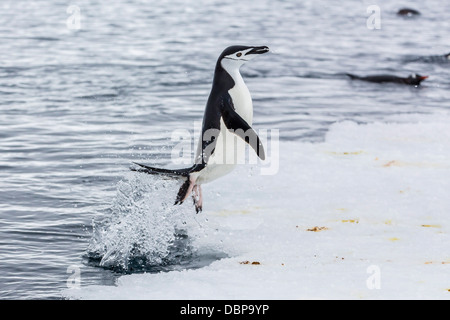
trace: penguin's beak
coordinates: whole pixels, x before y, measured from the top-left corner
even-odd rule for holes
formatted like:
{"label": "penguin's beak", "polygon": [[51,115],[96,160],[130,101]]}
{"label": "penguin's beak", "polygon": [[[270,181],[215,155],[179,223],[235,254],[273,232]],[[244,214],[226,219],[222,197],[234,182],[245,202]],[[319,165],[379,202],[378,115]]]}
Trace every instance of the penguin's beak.
{"label": "penguin's beak", "polygon": [[430,77],[428,76],[420,76],[419,79],[420,80],[422,81]]}
{"label": "penguin's beak", "polygon": [[269,52],[269,48],[266,46],[260,46],[258,47],[254,47],[249,51],[246,53],[244,54],[246,55],[259,54],[263,54]]}

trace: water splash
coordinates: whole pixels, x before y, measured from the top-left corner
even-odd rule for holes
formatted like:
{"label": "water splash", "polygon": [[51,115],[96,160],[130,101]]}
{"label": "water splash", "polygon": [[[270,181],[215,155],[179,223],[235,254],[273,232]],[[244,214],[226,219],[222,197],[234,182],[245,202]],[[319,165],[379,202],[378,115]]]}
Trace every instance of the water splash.
{"label": "water splash", "polygon": [[87,256],[91,263],[97,264],[101,267],[123,272],[147,271],[154,269],[160,270],[165,266],[176,263],[180,263],[183,258],[188,259],[193,253],[188,236],[182,229],[188,219],[192,219],[193,213],[189,206],[173,206],[174,197],[179,186],[178,181],[164,179],[139,173],[130,172],[118,183],[116,195],[109,210],[110,214],[102,221],[94,221],[93,228],[93,236],[87,251]]}

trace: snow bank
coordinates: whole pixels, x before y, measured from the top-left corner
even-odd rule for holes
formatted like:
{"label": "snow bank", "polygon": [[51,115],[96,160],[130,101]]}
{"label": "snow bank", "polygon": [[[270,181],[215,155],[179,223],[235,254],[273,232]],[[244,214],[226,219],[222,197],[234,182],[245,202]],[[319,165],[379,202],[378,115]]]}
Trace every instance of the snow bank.
{"label": "snow bank", "polygon": [[125,275],[120,278],[115,286],[83,286],[63,292],[64,297],[78,299],[406,299],[450,299],[450,237],[450,116],[437,116],[412,115],[395,118],[389,123],[358,124],[348,121],[332,125],[323,143],[281,142],[280,147],[280,167],[277,175],[267,176],[258,175],[258,167],[242,166],[228,176],[204,186],[204,212],[194,217],[186,227],[197,251],[222,251],[228,257],[216,261],[203,268],[168,272]]}

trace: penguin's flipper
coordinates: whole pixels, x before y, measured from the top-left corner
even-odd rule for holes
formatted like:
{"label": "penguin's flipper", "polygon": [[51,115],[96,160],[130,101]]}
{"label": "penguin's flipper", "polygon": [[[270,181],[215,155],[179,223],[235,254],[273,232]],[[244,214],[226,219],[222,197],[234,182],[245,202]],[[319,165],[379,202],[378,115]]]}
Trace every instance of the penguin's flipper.
{"label": "penguin's flipper", "polygon": [[224,122],[226,126],[229,130],[233,130],[236,135],[240,137],[254,149],[258,156],[261,160],[265,160],[265,153],[264,148],[260,139],[256,133],[251,127],[235,110],[231,97],[228,94],[223,97],[221,105],[221,114]]}

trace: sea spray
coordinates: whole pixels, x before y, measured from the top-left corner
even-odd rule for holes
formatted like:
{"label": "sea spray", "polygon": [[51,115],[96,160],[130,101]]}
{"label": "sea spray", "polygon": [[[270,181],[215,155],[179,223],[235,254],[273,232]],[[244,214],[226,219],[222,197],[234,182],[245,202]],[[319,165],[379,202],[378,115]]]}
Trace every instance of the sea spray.
{"label": "sea spray", "polygon": [[140,173],[130,172],[117,184],[116,198],[114,198],[108,211],[109,215],[101,221],[93,221],[93,235],[87,251],[90,260],[96,260],[99,266],[125,272],[131,272],[137,270],[144,271],[151,266],[160,266],[168,263],[167,259],[173,255],[173,247],[178,248],[175,256],[179,257],[189,250],[189,244],[180,245],[180,239],[186,239],[186,235],[180,235],[178,228],[186,223],[186,219],[192,219],[192,214],[186,206],[173,206],[174,199],[180,183],[175,180],[169,180]]}

